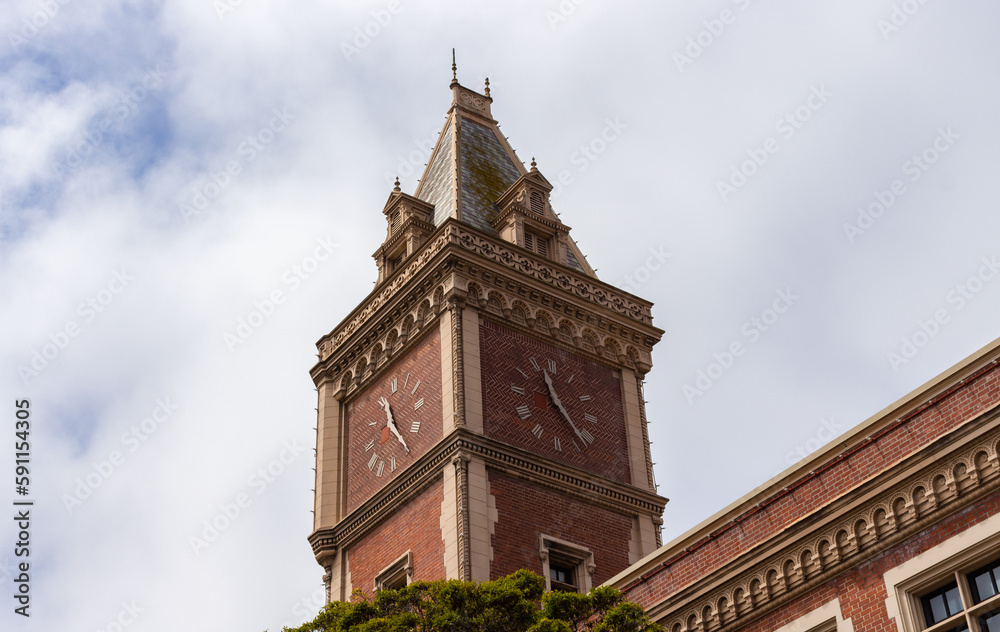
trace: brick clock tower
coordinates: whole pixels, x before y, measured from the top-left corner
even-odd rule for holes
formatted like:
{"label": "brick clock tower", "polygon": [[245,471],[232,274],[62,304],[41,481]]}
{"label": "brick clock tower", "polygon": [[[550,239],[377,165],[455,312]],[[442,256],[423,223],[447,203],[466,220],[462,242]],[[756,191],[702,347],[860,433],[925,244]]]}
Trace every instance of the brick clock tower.
{"label": "brick clock tower", "polygon": [[324,576],[329,600],[347,600],[356,588],[368,593],[422,579],[492,580],[524,567],[544,575],[550,588],[587,591],[658,548],[665,499],[655,492],[642,389],[643,377],[651,369],[651,349],[664,333],[652,325],[651,303],[599,281],[549,202],[550,184],[533,163],[526,169],[500,132],[492,114],[488,79],[483,95],[464,87],[452,76],[452,102],[441,134],[413,196],[395,187],[385,204],[386,240],[374,253],[379,273],[374,291],[317,344],[319,360],[311,372],[319,394],[314,529],[309,539]]}

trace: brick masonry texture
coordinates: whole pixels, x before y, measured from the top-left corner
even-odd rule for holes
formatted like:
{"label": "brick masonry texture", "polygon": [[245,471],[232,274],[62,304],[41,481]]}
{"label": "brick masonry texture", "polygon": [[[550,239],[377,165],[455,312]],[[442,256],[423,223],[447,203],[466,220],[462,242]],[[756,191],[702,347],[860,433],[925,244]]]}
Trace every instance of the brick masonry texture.
{"label": "brick masonry texture", "polygon": [[[629,587],[629,597],[648,607],[743,554],[755,546],[836,499],[960,425],[1000,401],[1000,366],[996,366],[889,430],[789,493],[780,493],[760,503],[760,509],[751,508],[740,517],[738,526],[721,529],[707,539],[693,545],[673,559],[666,561],[646,582]],[[996,511],[997,497],[981,501],[973,508],[966,509],[891,550],[878,559],[898,555],[887,568],[904,560],[938,542],[936,532],[955,534]],[[868,561],[856,571],[839,577],[835,582],[840,586],[842,603],[846,594],[868,591],[864,598],[873,600],[880,589],[884,593],[879,570],[877,581],[871,579],[870,570],[879,567],[877,561]],[[834,593],[818,590],[803,598],[808,601],[817,598],[819,603],[828,602]],[[855,621],[855,629],[869,632],[882,629],[861,627]],[[868,606],[884,608],[884,603]],[[851,615],[845,605],[845,617]],[[828,461],[836,460],[832,454]]]}
{"label": "brick masonry texture", "polygon": [[413,552],[414,580],[437,580],[445,577],[444,556],[444,545],[440,527],[440,516],[443,497],[443,481],[439,479],[418,496],[403,506],[348,550],[352,587],[371,595],[375,576],[409,550]]}
{"label": "brick masonry texture", "polygon": [[751,624],[738,629],[748,632],[769,632],[788,623],[835,598],[839,598],[843,617],[852,619],[855,632],[900,632],[894,621],[889,617],[886,607],[887,589],[883,580],[884,573],[958,534],[972,526],[1000,512],[1000,493],[994,493],[870,560],[839,576],[801,598],[774,611]]}
{"label": "brick masonry texture", "polygon": [[[480,326],[480,344],[484,414],[484,432],[490,437],[620,482],[630,483],[628,452],[620,382],[610,369],[487,320],[483,319]],[[533,367],[530,358],[547,371],[549,359],[556,363],[556,373],[551,376],[557,393],[578,429],[585,429],[595,438],[590,447],[584,447],[550,400],[542,371]],[[522,419],[517,409],[524,406],[531,417]],[[542,432],[540,438],[531,433],[539,424]],[[511,387],[524,389],[523,396]],[[555,438],[560,442],[560,450],[556,449]],[[588,414],[597,421],[588,421]]]}
{"label": "brick masonry texture", "polygon": [[[347,512],[352,511],[398,475],[437,442],[442,438],[440,331],[436,327],[403,357],[391,369],[348,404],[347,423],[348,431]],[[377,400],[383,396],[389,401],[397,427],[410,449],[409,455],[387,427],[387,416]],[[368,465],[374,453],[378,453],[379,461],[384,463],[382,474],[378,476],[378,463],[371,471]],[[391,382],[396,377],[398,388],[394,395],[391,390]],[[417,433],[410,432],[417,421],[421,423]],[[391,458],[396,460],[397,470],[391,471]],[[421,398],[424,403],[415,411],[414,406]],[[370,449],[365,449],[373,439],[375,445]],[[415,394],[411,391],[420,381]]]}
{"label": "brick masonry texture", "polygon": [[490,469],[488,473],[491,491],[495,499],[498,520],[491,541],[493,549],[490,577],[495,579],[523,568],[542,573],[542,563],[539,557],[539,536],[543,534],[573,543],[588,549],[594,554],[595,571],[592,585],[597,586],[628,566],[628,543],[631,536],[632,518],[521,480]]}

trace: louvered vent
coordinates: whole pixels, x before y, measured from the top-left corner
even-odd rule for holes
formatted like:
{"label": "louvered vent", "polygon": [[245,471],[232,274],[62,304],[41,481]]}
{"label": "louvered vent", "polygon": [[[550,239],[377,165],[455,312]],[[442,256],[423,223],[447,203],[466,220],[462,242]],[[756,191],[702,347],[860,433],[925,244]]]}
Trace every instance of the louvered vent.
{"label": "louvered vent", "polygon": [[540,215],[544,213],[544,199],[541,193],[537,192],[532,192],[530,195],[530,210]]}

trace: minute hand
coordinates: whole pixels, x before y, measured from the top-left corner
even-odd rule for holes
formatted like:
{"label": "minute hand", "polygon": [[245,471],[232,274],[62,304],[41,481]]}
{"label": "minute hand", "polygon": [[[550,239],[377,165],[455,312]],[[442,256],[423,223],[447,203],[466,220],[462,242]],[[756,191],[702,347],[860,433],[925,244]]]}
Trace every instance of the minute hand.
{"label": "minute hand", "polygon": [[387,418],[387,425],[390,430],[396,437],[405,449],[407,454],[409,454],[409,449],[397,427],[394,420],[389,403],[383,396],[379,401],[385,411]]}
{"label": "minute hand", "polygon": [[586,444],[583,437],[580,432],[572,421],[569,415],[555,391],[553,383],[551,378],[547,372],[543,370],[543,374],[551,399],[568,423],[576,435]]}

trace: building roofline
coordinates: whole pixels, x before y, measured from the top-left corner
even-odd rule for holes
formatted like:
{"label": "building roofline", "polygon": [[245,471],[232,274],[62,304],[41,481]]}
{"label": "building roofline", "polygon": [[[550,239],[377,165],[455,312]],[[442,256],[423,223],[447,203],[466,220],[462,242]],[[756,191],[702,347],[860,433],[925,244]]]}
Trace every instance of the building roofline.
{"label": "building roofline", "polygon": [[605,582],[605,585],[621,588],[628,583],[676,560],[705,544],[711,535],[740,516],[748,513],[796,481],[805,478],[822,466],[835,460],[837,456],[864,442],[872,435],[923,408],[930,402],[963,384],[968,377],[1000,361],[1000,337],[993,341],[846,432],[838,438],[728,505]]}

